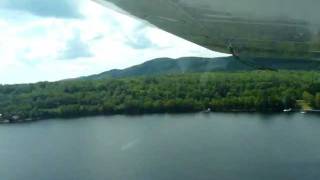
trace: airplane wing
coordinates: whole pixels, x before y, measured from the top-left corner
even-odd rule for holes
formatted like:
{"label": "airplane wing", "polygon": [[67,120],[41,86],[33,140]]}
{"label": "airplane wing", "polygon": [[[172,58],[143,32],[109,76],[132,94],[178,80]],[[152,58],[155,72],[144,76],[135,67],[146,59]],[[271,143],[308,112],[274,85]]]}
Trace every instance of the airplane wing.
{"label": "airplane wing", "polygon": [[215,51],[226,53],[230,53],[230,48],[239,55],[244,57],[267,58],[318,59],[320,59],[320,17],[319,13],[320,1],[312,0],[207,0],[95,0],[107,6],[114,8],[148,22],[166,31],[202,46]]}

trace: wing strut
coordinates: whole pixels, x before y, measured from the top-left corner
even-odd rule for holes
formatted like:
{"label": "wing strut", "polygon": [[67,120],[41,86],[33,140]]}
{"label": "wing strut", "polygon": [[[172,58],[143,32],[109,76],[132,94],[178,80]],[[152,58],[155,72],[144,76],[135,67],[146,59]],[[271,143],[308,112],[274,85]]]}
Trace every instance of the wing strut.
{"label": "wing strut", "polygon": [[258,70],[262,70],[273,71],[277,72],[278,70],[273,68],[259,65],[253,63],[249,61],[243,60],[240,58],[240,53],[238,53],[232,45],[231,42],[228,47],[230,52],[234,58],[240,62],[241,63],[245,65],[253,68]]}

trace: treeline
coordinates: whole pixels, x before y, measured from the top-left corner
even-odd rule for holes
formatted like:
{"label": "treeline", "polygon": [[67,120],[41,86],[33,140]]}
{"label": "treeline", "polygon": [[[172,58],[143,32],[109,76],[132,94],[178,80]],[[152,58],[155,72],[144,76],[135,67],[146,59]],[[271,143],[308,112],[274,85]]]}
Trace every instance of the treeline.
{"label": "treeline", "polygon": [[0,86],[0,113],[5,117],[19,116],[19,118],[28,119],[28,118],[37,119],[60,117],[72,117],[92,115],[113,114],[130,114],[175,112],[193,112],[202,111],[209,108],[213,111],[259,111],[276,112],[281,111],[286,108],[298,108],[296,101],[303,99],[315,108],[320,108],[320,73],[316,72],[302,72],[282,71],[278,72],[260,71],[252,71],[254,72],[218,73],[209,73],[169,75],[150,77],[127,78],[123,79],[93,80],[79,80],[55,82],[42,82],[34,84],[10,85],[4,85]]}

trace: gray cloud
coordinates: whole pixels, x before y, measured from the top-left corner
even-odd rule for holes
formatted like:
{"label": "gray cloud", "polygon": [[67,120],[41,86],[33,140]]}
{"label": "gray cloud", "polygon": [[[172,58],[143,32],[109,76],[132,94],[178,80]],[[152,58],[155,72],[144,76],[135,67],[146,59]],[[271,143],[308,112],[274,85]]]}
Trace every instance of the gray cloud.
{"label": "gray cloud", "polygon": [[154,47],[154,45],[146,36],[139,33],[140,34],[136,34],[133,39],[132,37],[125,42],[126,44],[127,45],[135,49],[144,49],[152,47]]}
{"label": "gray cloud", "polygon": [[92,57],[93,55],[89,48],[88,44],[82,41],[81,38],[80,32],[77,31],[72,39],[67,42],[67,48],[61,53],[60,58],[62,59],[66,59],[70,60],[83,57]]}
{"label": "gray cloud", "polygon": [[138,26],[132,31],[133,33],[134,34],[130,35],[130,39],[128,36],[125,44],[135,49],[145,49],[155,47],[157,47],[157,45],[152,42],[146,34],[146,25],[142,24]]}
{"label": "gray cloud", "polygon": [[96,36],[91,39],[91,41],[95,41],[103,39],[105,36],[104,34],[97,34]]}
{"label": "gray cloud", "polygon": [[3,2],[0,2],[0,7],[8,9],[23,11],[24,11],[28,12],[37,16],[47,17],[66,18],[79,18],[83,15],[79,12],[79,3],[82,1],[72,0],[0,0]]}

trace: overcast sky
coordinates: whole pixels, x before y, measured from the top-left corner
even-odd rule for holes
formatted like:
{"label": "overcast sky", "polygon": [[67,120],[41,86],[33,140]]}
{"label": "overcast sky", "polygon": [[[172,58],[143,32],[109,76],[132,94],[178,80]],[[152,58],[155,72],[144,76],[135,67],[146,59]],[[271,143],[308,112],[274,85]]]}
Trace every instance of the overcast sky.
{"label": "overcast sky", "polygon": [[89,0],[0,0],[0,84],[7,84],[43,81],[51,81],[88,75],[98,73],[115,68],[125,68],[158,57],[166,57],[177,58],[183,56],[191,56],[212,57],[221,56],[222,54],[213,52],[153,27],[143,22],[116,12]]}

